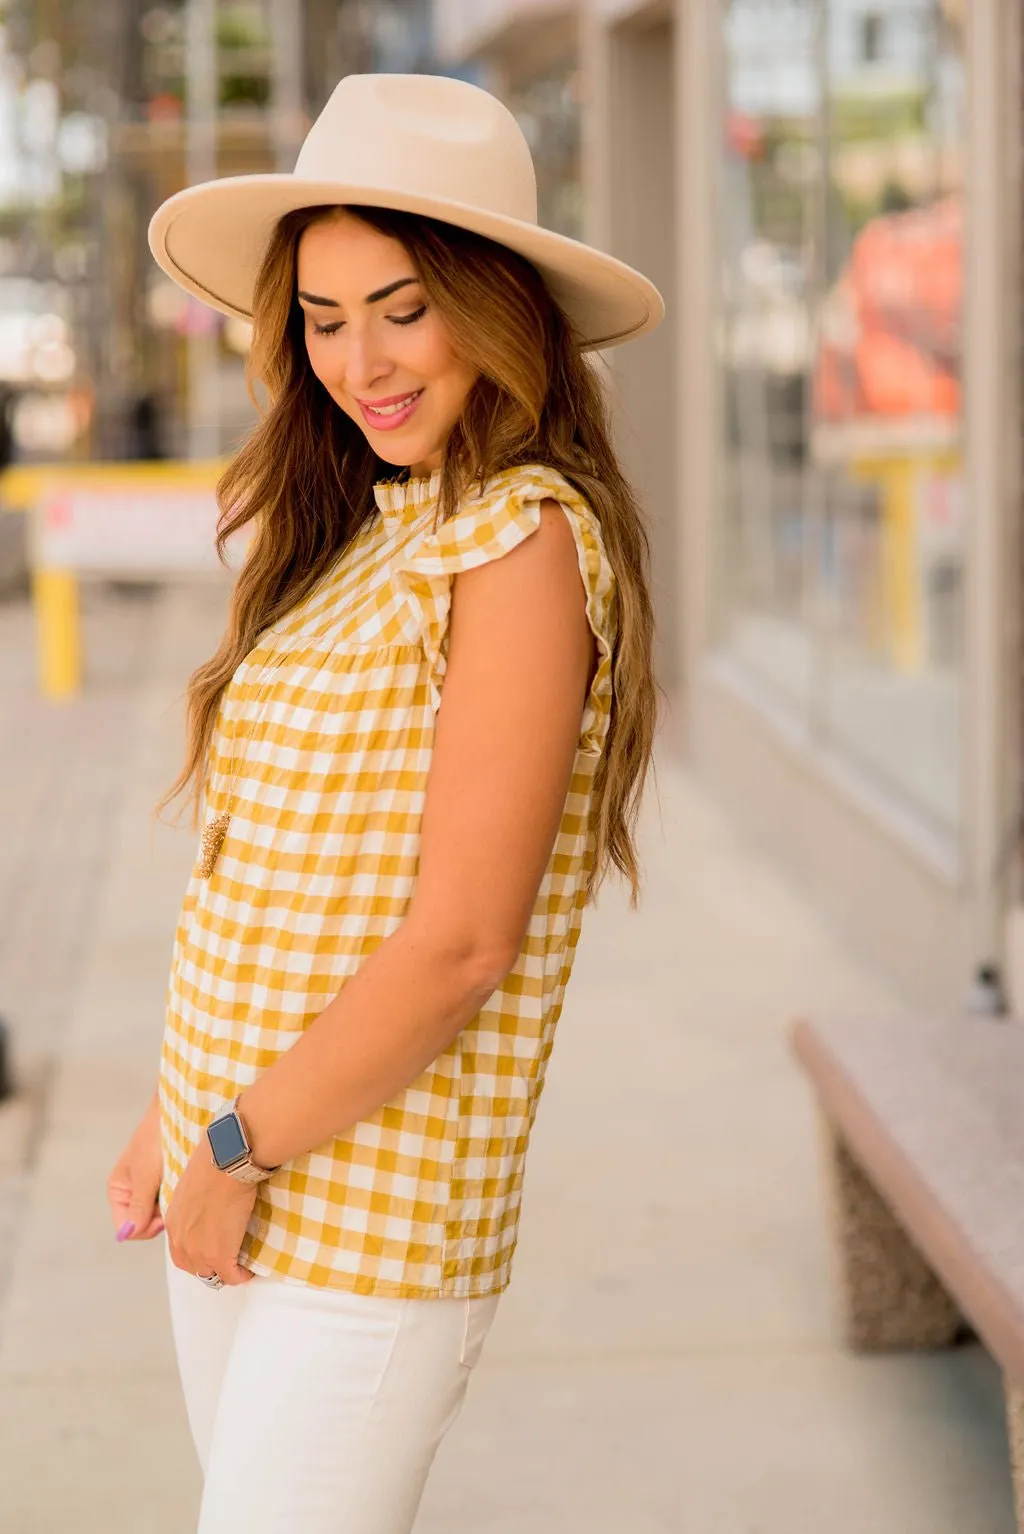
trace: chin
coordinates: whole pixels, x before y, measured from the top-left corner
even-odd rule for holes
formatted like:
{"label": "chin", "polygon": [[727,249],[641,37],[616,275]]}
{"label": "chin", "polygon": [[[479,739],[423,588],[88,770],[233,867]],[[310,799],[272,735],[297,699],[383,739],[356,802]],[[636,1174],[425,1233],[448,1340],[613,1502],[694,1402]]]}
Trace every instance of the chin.
{"label": "chin", "polygon": [[412,470],[413,466],[427,461],[440,450],[440,444],[434,443],[408,446],[384,442],[375,448],[379,457],[396,466]]}

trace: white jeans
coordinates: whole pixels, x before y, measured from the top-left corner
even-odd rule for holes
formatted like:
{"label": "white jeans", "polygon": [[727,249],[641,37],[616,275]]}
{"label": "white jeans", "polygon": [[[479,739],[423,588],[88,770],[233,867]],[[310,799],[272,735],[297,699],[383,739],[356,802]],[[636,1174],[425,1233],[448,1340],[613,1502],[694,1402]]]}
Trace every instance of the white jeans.
{"label": "white jeans", "polygon": [[258,1277],[243,1286],[212,1290],[167,1262],[173,1332],[189,1421],[205,1479],[199,1534],[409,1534],[438,1445],[461,1408],[469,1377],[494,1316],[498,1299],[379,1299]]}

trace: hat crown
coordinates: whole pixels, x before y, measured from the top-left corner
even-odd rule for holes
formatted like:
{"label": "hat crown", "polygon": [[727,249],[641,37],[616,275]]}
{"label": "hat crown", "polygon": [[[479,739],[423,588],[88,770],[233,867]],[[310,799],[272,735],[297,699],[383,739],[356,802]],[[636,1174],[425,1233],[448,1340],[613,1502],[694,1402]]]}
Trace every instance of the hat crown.
{"label": "hat crown", "polygon": [[462,80],[430,75],[369,74],[347,76],[338,84],[304,141],[295,166],[295,177],[372,189],[377,204],[382,190],[420,195],[474,207],[529,223],[537,223],[536,177],[528,142],[511,112],[492,95]]}

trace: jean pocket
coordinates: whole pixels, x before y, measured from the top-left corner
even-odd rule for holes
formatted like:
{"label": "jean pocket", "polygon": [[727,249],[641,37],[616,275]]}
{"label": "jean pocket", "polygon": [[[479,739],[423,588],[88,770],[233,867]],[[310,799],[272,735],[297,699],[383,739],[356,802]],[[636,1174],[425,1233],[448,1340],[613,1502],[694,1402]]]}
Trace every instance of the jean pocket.
{"label": "jean pocket", "polygon": [[460,1363],[471,1370],[476,1365],[496,1312],[499,1296],[463,1300],[464,1314],[462,1344],[460,1354]]}

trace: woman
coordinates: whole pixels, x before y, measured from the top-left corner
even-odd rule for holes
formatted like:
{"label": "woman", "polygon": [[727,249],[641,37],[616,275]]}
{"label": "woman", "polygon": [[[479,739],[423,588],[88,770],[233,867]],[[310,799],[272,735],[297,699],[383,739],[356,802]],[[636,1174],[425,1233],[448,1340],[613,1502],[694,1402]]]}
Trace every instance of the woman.
{"label": "woman", "polygon": [[221,648],[191,679],[187,763],[170,796],[190,788],[206,823],[177,933],[158,1093],[109,1180],[118,1238],[145,1241],[166,1227],[172,1320],[188,1414],[205,1476],[201,1534],[403,1534],[411,1528],[435,1448],[455,1415],[511,1269],[525,1154],[585,904],[612,865],[639,889],[631,831],[649,758],[655,713],[645,534],[609,444],[596,379],[581,349],[643,332],[661,316],[659,295],[637,272],[537,226],[530,156],[514,120],[494,98],[464,83],[431,77],[352,76],[343,81],[308,136],[294,175],[221,180],[177,195],[155,215],[150,242],[164,270],[219,309],[253,316],[251,371],[267,392],[261,420],[221,480],[221,541],[245,526],[252,533]]}

